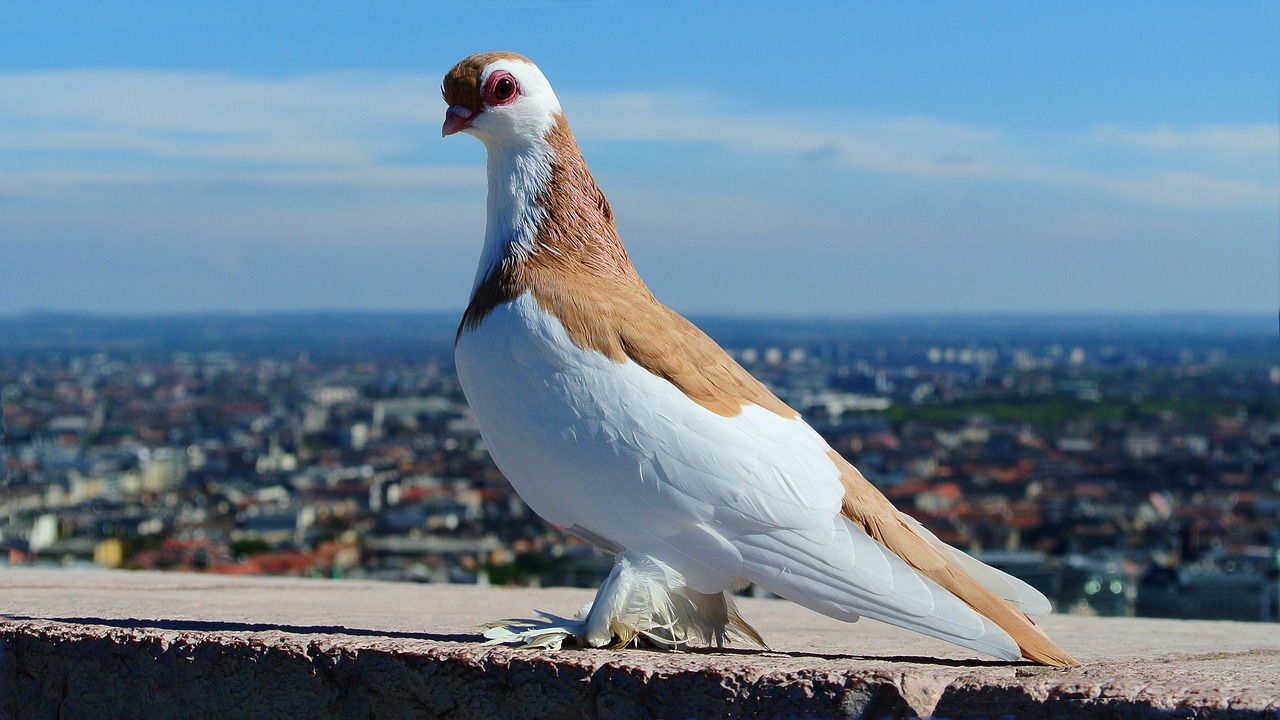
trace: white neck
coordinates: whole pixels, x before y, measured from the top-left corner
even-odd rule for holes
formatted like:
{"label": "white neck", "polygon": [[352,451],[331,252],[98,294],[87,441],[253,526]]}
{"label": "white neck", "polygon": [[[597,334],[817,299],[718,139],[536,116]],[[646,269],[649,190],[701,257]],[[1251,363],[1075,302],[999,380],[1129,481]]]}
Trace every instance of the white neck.
{"label": "white neck", "polygon": [[549,182],[554,151],[543,136],[532,141],[508,145],[486,142],[488,152],[487,169],[488,183],[487,220],[484,244],[473,286],[473,292],[506,258],[525,259],[535,251],[535,237],[545,212],[537,200]]}

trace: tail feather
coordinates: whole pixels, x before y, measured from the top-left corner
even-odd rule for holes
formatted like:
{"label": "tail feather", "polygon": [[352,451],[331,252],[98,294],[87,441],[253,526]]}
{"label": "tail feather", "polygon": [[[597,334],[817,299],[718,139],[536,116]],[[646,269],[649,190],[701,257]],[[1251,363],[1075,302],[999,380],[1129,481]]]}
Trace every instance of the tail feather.
{"label": "tail feather", "polygon": [[931,542],[915,530],[880,492],[875,489],[855,468],[833,451],[833,460],[841,470],[841,478],[846,490],[842,513],[916,570],[960,599],[976,611],[996,624],[1013,638],[1025,658],[1045,665],[1070,666],[1079,664],[1077,660],[1059,647],[1022,611],[976,580],[966,571],[952,554],[939,548],[940,541]]}
{"label": "tail feather", "polygon": [[[858,561],[865,561],[871,549],[889,569],[889,591],[877,592],[867,589],[858,573],[832,572],[838,561],[831,562],[832,546],[797,543],[796,538],[785,533],[748,534],[736,539],[735,544],[742,553],[749,579],[779,596],[833,618],[853,622],[863,616],[909,629],[1004,659],[1013,660],[1020,658],[1020,648],[1006,632],[933,581],[917,572],[887,548],[867,538]],[[866,537],[864,531],[846,518],[838,517],[835,522],[842,524],[850,535]]]}
{"label": "tail feather", "polygon": [[1025,582],[994,567],[989,566],[964,552],[941,541],[918,521],[911,517],[900,513],[902,520],[914,531],[954,562],[981,584],[1028,615],[1040,616],[1052,614],[1052,606],[1049,600],[1039,591]]}

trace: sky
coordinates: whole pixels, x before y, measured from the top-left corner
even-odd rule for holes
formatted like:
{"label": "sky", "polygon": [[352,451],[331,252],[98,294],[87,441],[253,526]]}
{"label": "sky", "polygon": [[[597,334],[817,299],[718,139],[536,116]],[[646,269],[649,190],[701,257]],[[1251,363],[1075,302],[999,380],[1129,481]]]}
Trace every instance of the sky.
{"label": "sky", "polygon": [[468,135],[441,138],[441,76],[458,60],[477,51],[512,50],[536,61],[554,87],[595,178],[612,203],[624,241],[641,274],[660,299],[684,314],[812,316],[1127,313],[1275,313],[1280,299],[1280,2],[976,2],[726,3],[573,1],[371,2],[0,0],[0,315],[45,311],[133,315],[317,310],[451,310],[467,303],[484,227],[484,148]]}

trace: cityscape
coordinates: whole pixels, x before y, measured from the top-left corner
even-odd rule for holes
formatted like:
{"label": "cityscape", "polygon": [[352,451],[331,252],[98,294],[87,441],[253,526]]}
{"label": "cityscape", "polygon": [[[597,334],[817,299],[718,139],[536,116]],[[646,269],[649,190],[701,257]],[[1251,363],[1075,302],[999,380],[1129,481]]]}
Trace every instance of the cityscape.
{"label": "cityscape", "polygon": [[[330,313],[142,318],[33,314],[0,318],[0,397],[3,401],[3,469],[0,478],[0,565],[74,566],[444,583],[595,586],[609,570],[610,559],[530,512],[490,460],[452,370],[453,313]],[[1274,318],[1248,316],[1004,317],[809,319],[694,318],[702,327],[806,419],[896,503],[944,540],[1032,583],[1068,613],[1280,621],[1280,358]]]}

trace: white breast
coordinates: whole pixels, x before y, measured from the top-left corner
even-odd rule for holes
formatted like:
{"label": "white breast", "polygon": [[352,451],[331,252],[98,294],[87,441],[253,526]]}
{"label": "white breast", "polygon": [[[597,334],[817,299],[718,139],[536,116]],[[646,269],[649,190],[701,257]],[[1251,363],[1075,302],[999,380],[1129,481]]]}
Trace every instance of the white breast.
{"label": "white breast", "polygon": [[804,424],[749,405],[736,417],[724,418],[691,401],[676,387],[632,362],[616,363],[597,352],[576,347],[558,321],[528,294],[494,309],[475,330],[462,333],[456,349],[457,373],[492,457],[528,505],[542,517],[562,527],[582,529],[617,546],[662,558],[690,579],[690,585],[702,592],[719,592],[742,575],[742,557],[732,540],[751,534],[787,527],[820,534],[830,532],[843,492],[821,438]]}

